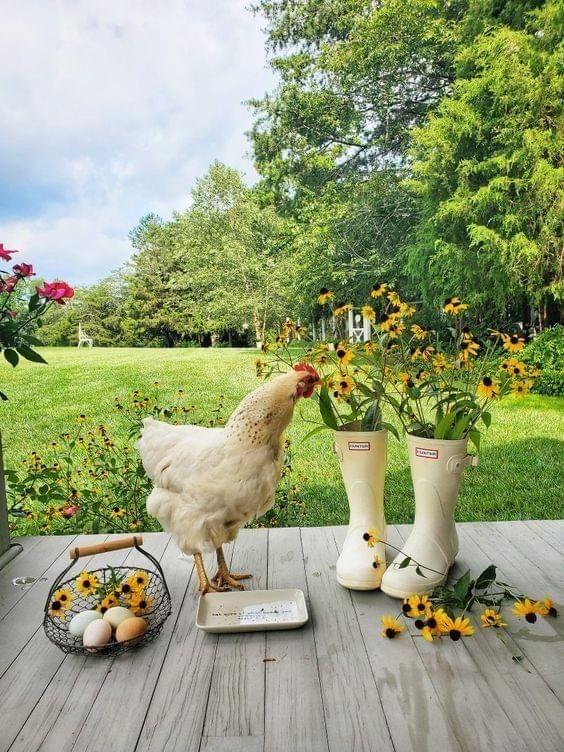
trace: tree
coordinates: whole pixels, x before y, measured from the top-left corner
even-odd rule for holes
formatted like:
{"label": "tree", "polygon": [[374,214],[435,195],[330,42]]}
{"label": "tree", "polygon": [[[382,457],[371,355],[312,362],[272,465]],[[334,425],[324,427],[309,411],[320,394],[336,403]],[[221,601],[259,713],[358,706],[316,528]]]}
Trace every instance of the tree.
{"label": "tree", "polygon": [[562,231],[562,190],[564,142],[562,136],[562,93],[564,81],[561,71],[563,44],[554,29],[556,3],[548,3],[526,30],[516,31],[503,26],[483,33],[457,55],[458,77],[452,95],[444,98],[438,109],[414,135],[411,188],[422,209],[422,220],[408,254],[410,273],[420,282],[428,299],[461,292],[483,310],[506,311],[513,305],[512,315],[521,318],[520,303],[539,304],[564,298]]}

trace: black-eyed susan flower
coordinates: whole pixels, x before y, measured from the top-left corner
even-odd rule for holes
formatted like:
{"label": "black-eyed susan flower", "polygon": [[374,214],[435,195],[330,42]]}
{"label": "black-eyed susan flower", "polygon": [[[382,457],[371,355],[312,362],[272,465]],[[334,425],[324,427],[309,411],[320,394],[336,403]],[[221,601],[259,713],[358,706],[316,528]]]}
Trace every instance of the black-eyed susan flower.
{"label": "black-eyed susan flower", "polygon": [[134,591],[139,592],[137,591],[145,590],[148,584],[149,580],[149,575],[146,571],[142,570],[136,570],[133,574],[129,576],[126,580]]}
{"label": "black-eyed susan flower", "polygon": [[387,297],[390,302],[393,306],[397,306],[398,312],[402,303],[401,299],[399,295],[396,291],[392,290],[391,290],[387,293]]}
{"label": "black-eyed susan flower", "polygon": [[399,305],[399,311],[400,315],[404,317],[409,318],[414,315],[416,309],[408,303],[400,302]]}
{"label": "black-eyed susan flower", "polygon": [[376,555],[373,559],[372,566],[375,569],[382,568],[380,567],[385,566],[385,561],[380,557]]}
{"label": "black-eyed susan flower", "polygon": [[379,317],[378,326],[382,332],[388,332],[392,326],[396,323],[396,316],[389,314],[384,313]]}
{"label": "black-eyed susan flower", "polygon": [[77,589],[82,595],[87,596],[91,595],[97,592],[100,586],[99,580],[96,574],[85,571],[82,571],[76,579],[76,585]]}
{"label": "black-eyed susan flower", "polygon": [[534,383],[531,379],[523,379],[521,380],[516,380],[512,382],[511,389],[512,392],[515,396],[520,397],[526,396],[530,391]]}
{"label": "black-eyed susan flower", "polygon": [[400,321],[393,321],[388,328],[388,336],[392,339],[396,339],[402,334],[405,329],[405,325]]}
{"label": "black-eyed susan flower", "polygon": [[501,628],[507,626],[503,620],[500,612],[490,608],[488,608],[481,614],[480,619],[483,628]]}
{"label": "black-eyed susan flower", "polygon": [[382,637],[392,639],[403,632],[405,628],[397,619],[392,616],[388,614],[381,617],[382,626],[383,628],[381,633]]}
{"label": "black-eyed susan flower", "polygon": [[378,530],[372,528],[363,534],[363,539],[367,544],[369,548],[373,548],[380,540],[380,535]]}
{"label": "black-eyed susan flower", "polygon": [[460,350],[459,357],[462,362],[468,362],[469,357],[477,355],[480,345],[472,339],[468,338],[464,338],[460,344]]}
{"label": "black-eyed susan flower", "polygon": [[99,602],[96,608],[97,611],[103,614],[108,610],[116,606],[120,605],[118,598],[113,594],[108,594]]}
{"label": "black-eyed susan flower", "polygon": [[317,299],[318,304],[324,305],[330,301],[334,297],[335,293],[331,290],[325,287],[320,289]]}
{"label": "black-eyed susan flower", "polygon": [[546,615],[556,618],[558,616],[558,612],[556,608],[552,599],[548,598],[543,598],[542,603],[546,610]]}
{"label": "black-eyed susan flower", "polygon": [[422,341],[428,337],[430,330],[427,329],[417,324],[413,324],[410,328],[411,333],[412,332],[414,339],[419,340],[417,341]]}
{"label": "black-eyed susan flower", "polygon": [[339,302],[335,307],[333,311],[333,316],[340,316],[353,309],[353,305],[349,303]]}
{"label": "black-eyed susan flower", "polygon": [[376,352],[377,348],[376,344],[372,341],[370,340],[364,344],[364,350],[367,355],[372,355]]}
{"label": "black-eyed susan flower", "polygon": [[503,345],[504,349],[511,353],[515,353],[521,351],[525,346],[526,341],[524,337],[518,334],[513,334],[511,335],[502,335]]}
{"label": "black-eyed susan flower", "polygon": [[433,608],[432,604],[429,600],[428,596],[413,595],[408,600],[410,607],[410,612],[417,617],[424,618],[428,618],[433,612]]}
{"label": "black-eyed susan flower", "polygon": [[514,377],[523,377],[527,375],[527,365],[520,361],[515,358],[509,358],[501,363],[500,368],[510,375]]}
{"label": "black-eyed susan flower", "polygon": [[410,374],[406,372],[400,372],[398,375],[399,382],[404,392],[408,392],[410,388],[414,388],[415,384]]}
{"label": "black-eyed susan flower", "polygon": [[336,349],[336,353],[337,357],[342,365],[345,366],[349,363],[354,359],[355,355],[354,351],[348,347],[346,343],[340,342]]}
{"label": "black-eyed susan flower", "polygon": [[363,316],[371,321],[374,321],[376,317],[376,313],[373,307],[369,305],[366,305],[362,307],[361,312]]}
{"label": "black-eyed susan flower", "polygon": [[443,311],[448,314],[454,315],[458,315],[464,310],[468,308],[468,305],[463,303],[458,296],[454,296],[447,298],[444,302],[443,307]]}
{"label": "black-eyed susan flower", "polygon": [[73,595],[71,590],[67,588],[60,588],[53,594],[53,599],[60,602],[64,610],[68,610],[72,603],[73,599]]}
{"label": "black-eyed susan flower", "polygon": [[61,619],[65,619],[65,614],[68,609],[61,601],[54,597],[50,604],[49,611],[50,616]]}
{"label": "black-eyed susan flower", "polygon": [[430,360],[429,359],[435,351],[435,348],[432,346],[426,346],[422,347],[416,347],[411,349],[410,353],[412,362],[420,359],[424,361]]}
{"label": "black-eyed susan flower", "polygon": [[538,615],[545,615],[547,611],[546,607],[538,601],[534,602],[527,598],[523,600],[517,600],[512,609],[514,615],[520,617],[524,617],[527,622],[532,623],[536,623]]}
{"label": "black-eyed susan flower", "polygon": [[472,626],[468,617],[459,616],[454,619],[446,615],[441,621],[441,632],[448,635],[452,641],[457,641],[464,636],[470,636],[474,634],[474,627]]}
{"label": "black-eyed susan flower", "polygon": [[477,387],[477,392],[482,396],[488,399],[492,399],[499,396],[499,384],[493,379],[489,376],[484,376],[481,380]]}
{"label": "black-eyed susan flower", "polygon": [[154,598],[142,592],[138,592],[132,594],[128,601],[129,608],[133,611],[136,616],[138,616],[144,613],[150,609],[154,601]]}
{"label": "black-eyed susan flower", "polygon": [[126,510],[118,506],[114,506],[111,510],[110,513],[110,517],[113,518],[120,518],[126,515]]}
{"label": "black-eyed susan flower", "polygon": [[433,370],[437,373],[442,373],[449,368],[449,362],[446,356],[442,353],[438,353],[432,358],[432,362]]}
{"label": "black-eyed susan flower", "polygon": [[376,283],[372,288],[370,295],[374,298],[382,297],[388,289],[388,285],[385,283]]}

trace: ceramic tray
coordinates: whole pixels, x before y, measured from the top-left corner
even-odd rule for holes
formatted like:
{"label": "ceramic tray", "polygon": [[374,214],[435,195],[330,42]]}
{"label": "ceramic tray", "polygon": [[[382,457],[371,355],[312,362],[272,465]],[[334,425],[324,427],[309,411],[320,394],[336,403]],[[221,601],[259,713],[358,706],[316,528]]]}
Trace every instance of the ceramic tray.
{"label": "ceramic tray", "polygon": [[309,620],[304,593],[298,589],[276,589],[274,590],[234,591],[223,593],[209,593],[200,598],[196,618],[196,625],[205,631],[219,633],[291,629],[301,627]]}

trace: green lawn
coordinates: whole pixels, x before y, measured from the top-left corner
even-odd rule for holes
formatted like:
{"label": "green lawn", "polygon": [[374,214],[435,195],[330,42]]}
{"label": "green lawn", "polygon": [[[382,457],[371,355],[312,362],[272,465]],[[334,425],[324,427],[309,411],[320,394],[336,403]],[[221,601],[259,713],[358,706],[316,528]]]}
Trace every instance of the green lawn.
{"label": "green lawn", "polygon": [[[0,381],[11,400],[0,405],[0,419],[7,467],[33,449],[40,450],[52,439],[75,424],[77,414],[84,413],[91,419],[117,427],[123,424],[113,408],[114,395],[125,401],[134,389],[148,390],[157,379],[165,396],[183,388],[191,402],[204,408],[214,408],[219,394],[225,395],[226,415],[245,394],[259,383],[253,372],[257,351],[232,349],[95,349],[45,348],[41,351],[49,362],[48,366],[25,363],[15,369],[5,364],[0,365]],[[564,398],[530,396],[521,400],[509,398],[498,406],[492,426],[483,439],[479,467],[466,472],[457,514],[459,520],[491,520],[563,517],[562,480],[562,437],[564,433]],[[294,449],[293,477],[304,503],[303,512],[297,506],[293,523],[310,525],[344,523],[347,516],[346,499],[336,459],[332,453],[330,431],[322,432],[302,444],[297,444],[311,426],[305,423],[300,414],[316,418],[314,403],[306,402],[297,413],[289,433]],[[406,446],[390,437],[385,515],[390,523],[411,522],[413,510]]]}

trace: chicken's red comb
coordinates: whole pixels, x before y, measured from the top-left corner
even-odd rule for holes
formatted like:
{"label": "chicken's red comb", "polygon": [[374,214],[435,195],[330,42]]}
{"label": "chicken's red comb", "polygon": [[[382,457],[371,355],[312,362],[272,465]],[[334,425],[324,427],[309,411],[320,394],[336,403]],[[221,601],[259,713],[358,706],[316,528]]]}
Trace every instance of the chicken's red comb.
{"label": "chicken's red comb", "polygon": [[320,380],[320,376],[313,366],[307,363],[299,362],[293,366],[293,369],[297,371],[305,371],[314,376],[316,380]]}

